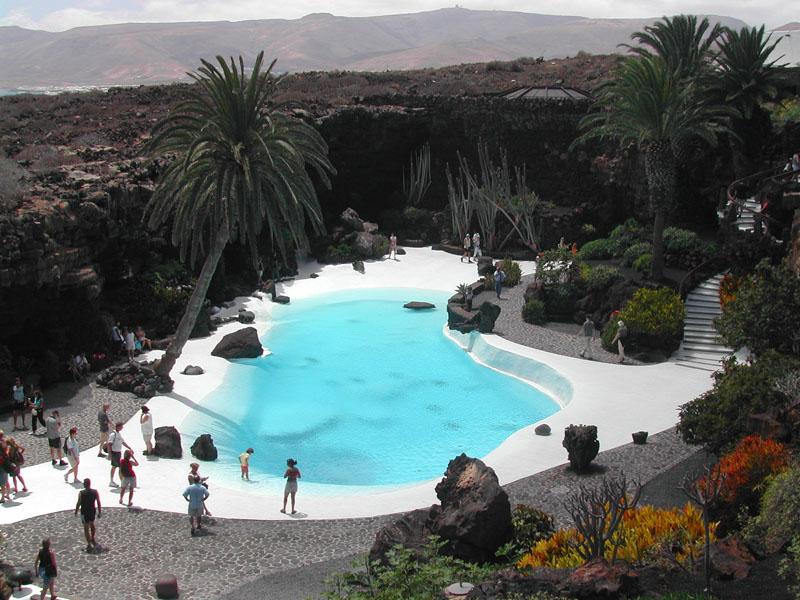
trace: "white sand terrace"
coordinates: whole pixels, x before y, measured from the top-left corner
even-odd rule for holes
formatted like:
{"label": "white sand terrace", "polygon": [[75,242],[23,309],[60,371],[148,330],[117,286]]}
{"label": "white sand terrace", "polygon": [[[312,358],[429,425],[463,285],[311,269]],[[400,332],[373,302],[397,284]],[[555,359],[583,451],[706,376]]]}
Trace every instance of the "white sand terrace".
{"label": "white sand terrace", "polygon": [[[710,388],[713,382],[708,373],[667,363],[636,367],[594,362],[553,354],[514,344],[492,334],[474,339],[454,333],[454,342],[473,347],[476,360],[513,371],[522,356],[558,371],[571,394],[560,391],[563,410],[545,419],[555,433],[547,438],[534,435],[535,422],[515,433],[482,460],[496,471],[502,485],[566,462],[560,431],[571,423],[597,424],[602,451],[631,442],[631,433],[643,429],[653,434],[676,425],[678,407]],[[297,499],[298,515],[281,515],[282,494],[255,493],[246,481],[225,488],[212,478],[208,505],[215,517],[255,519],[307,518],[312,519],[363,517],[406,511],[436,503],[434,487],[439,478],[391,491],[365,490],[363,494],[351,490],[339,496],[314,497],[304,491],[302,478]],[[478,280],[475,264],[461,263],[458,256],[425,249],[406,248],[407,254],[396,260],[366,261],[366,274],[357,273],[350,265],[303,264],[296,279],[279,284],[280,292],[294,299],[346,289],[399,287],[454,291],[458,284]],[[223,380],[229,362],[209,355],[222,336],[244,326],[233,322],[222,327],[210,338],[189,341],[172,374],[176,386],[172,394],[155,397],[148,402],[156,426],[172,424],[181,430],[181,422]],[[127,442],[133,447],[140,462],[134,505],[143,509],[185,513],[186,503],[182,496],[190,463],[195,460],[189,452],[192,439],[183,439],[184,458],[180,460],[156,459],[140,455],[144,448],[137,415],[122,430]],[[32,493],[0,509],[0,523],[9,523],[52,512],[74,509],[80,485],[64,484],[63,473],[47,463],[24,468],[23,474]],[[119,490],[108,486],[110,463],[98,457],[96,447],[81,450],[80,478],[91,477],[104,506],[118,506]],[[240,297],[230,313],[243,306],[256,313],[256,326],[261,336],[269,326],[270,301]],[[179,373],[188,364],[201,365],[207,372],[201,376],[184,376]],[[251,478],[258,478],[260,457],[255,454],[251,463]],[[534,263],[522,263],[523,273],[532,273]],[[315,271],[320,277],[313,279],[308,276]],[[268,457],[283,462],[285,458]]]}

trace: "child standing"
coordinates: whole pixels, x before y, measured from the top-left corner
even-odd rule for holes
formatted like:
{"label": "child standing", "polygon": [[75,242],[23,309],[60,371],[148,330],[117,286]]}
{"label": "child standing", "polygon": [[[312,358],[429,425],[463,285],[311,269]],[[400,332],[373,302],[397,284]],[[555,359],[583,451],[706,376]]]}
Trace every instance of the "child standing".
{"label": "child standing", "polygon": [[297,461],[291,458],[287,459],[287,468],[284,474],[284,476],[287,480],[284,492],[283,507],[280,512],[286,514],[286,507],[287,499],[291,494],[291,513],[296,515],[295,504],[295,499],[298,486],[297,481],[301,476],[299,469],[296,469]]}
{"label": "child standing", "polygon": [[239,455],[239,459],[241,468],[241,478],[249,481],[249,461],[250,457],[254,452],[254,448],[248,448],[246,451]]}
{"label": "child standing", "polygon": [[136,485],[136,478],[133,466],[139,466],[138,461],[134,458],[132,449],[126,449],[124,456],[120,462],[120,476],[121,480],[119,504],[123,504],[123,497],[127,488],[129,491],[128,502],[127,506],[132,507],[132,499]]}

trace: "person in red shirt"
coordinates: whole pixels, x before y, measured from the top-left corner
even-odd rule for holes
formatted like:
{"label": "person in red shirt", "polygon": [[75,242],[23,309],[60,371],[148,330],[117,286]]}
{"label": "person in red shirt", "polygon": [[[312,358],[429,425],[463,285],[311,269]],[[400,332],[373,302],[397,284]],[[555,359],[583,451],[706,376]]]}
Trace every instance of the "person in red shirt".
{"label": "person in red shirt", "polygon": [[120,495],[119,503],[123,505],[123,498],[126,488],[129,490],[128,503],[128,507],[132,506],[132,499],[136,485],[136,478],[133,467],[139,465],[138,461],[134,458],[132,449],[127,449],[123,457],[120,462],[120,474],[121,478]]}

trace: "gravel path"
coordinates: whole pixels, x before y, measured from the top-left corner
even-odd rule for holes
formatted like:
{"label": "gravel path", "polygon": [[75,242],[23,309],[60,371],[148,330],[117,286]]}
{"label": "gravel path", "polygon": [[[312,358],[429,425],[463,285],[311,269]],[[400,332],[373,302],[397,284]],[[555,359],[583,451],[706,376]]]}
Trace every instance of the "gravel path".
{"label": "gravel path", "polygon": [[[346,569],[351,559],[369,548],[378,529],[398,515],[358,519],[310,521],[252,521],[229,519],[210,519],[204,536],[190,537],[186,515],[109,507],[98,522],[98,539],[104,548],[101,553],[85,554],[82,527],[72,512],[58,512],[4,526],[6,562],[31,566],[41,538],[50,537],[59,562],[57,593],[71,599],[100,600],[138,600],[155,598],[153,583],[157,576],[170,571],[178,576],[182,598],[228,600],[268,599],[283,600],[317,597],[323,588],[320,581],[330,572]],[[579,486],[621,473],[645,483],[696,454],[698,450],[684,445],[672,430],[651,436],[643,446],[628,445],[600,453],[590,473],[578,477],[562,465],[505,486],[512,503],[528,504],[553,514],[560,526],[569,522],[562,501]],[[84,383],[68,382],[45,391],[46,410],[59,409],[65,429],[77,425],[84,447],[99,443],[96,415],[104,400],[110,402],[113,420],[127,420],[140,409],[141,399]],[[503,291],[500,302],[503,310],[497,323],[497,334],[518,343],[569,356],[577,356],[582,348],[576,325],[560,324],[545,328],[524,324],[519,317],[525,284]],[[0,427],[26,446],[27,465],[50,460],[45,438],[14,431],[10,413],[0,418]],[[603,351],[596,338],[593,348],[596,360],[612,363],[618,356]],[[495,298],[494,293],[483,293],[474,302]],[[52,493],[75,493],[56,485]],[[46,490],[32,490],[28,493],[50,493]]]}

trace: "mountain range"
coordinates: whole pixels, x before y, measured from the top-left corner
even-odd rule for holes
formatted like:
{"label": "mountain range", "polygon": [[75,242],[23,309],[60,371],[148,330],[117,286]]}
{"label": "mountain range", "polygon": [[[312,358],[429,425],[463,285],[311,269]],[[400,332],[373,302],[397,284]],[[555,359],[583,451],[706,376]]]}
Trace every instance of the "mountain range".
{"label": "mountain range", "polygon": [[[247,65],[262,48],[267,58],[278,58],[276,70],[281,72],[346,70],[359,71],[403,70],[528,57],[562,58],[582,51],[593,55],[620,52],[618,45],[629,41],[631,34],[658,19],[605,19],[512,12],[450,8],[420,13],[370,17],[340,17],[325,13],[312,14],[296,20],[257,20],[237,22],[137,23],[74,28],[63,32],[29,30],[14,26],[0,27],[0,89],[63,88],[82,86],[112,86],[162,83],[187,79],[186,72],[199,68],[201,58],[243,56]],[[739,29],[745,23],[731,18],[714,16],[709,19]]]}

